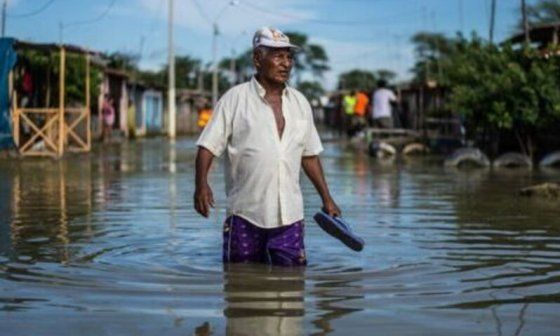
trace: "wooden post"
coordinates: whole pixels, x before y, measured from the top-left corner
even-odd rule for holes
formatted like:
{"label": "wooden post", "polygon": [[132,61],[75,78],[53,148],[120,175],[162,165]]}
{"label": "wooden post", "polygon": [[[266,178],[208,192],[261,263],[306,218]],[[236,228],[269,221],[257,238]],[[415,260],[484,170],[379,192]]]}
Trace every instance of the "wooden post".
{"label": "wooden post", "polygon": [[527,18],[526,0],[521,0],[521,4],[522,18],[523,26],[525,41],[526,44],[530,44],[530,33],[528,17]]}
{"label": "wooden post", "polygon": [[90,99],[90,56],[88,53],[86,56],[86,73],[85,84],[86,96],[85,94],[86,100],[85,108],[86,118],[86,142],[87,146],[86,150],[89,151],[91,148],[91,131],[90,127],[91,121],[90,123],[91,118]]}
{"label": "wooden post", "polygon": [[64,121],[65,91],[65,50],[63,46],[61,46],[60,53],[60,59],[59,82],[59,103],[58,120],[59,124],[58,133],[58,157],[62,156],[64,151],[65,129]]}
{"label": "wooden post", "polygon": [[20,122],[19,124],[20,119],[19,112],[17,104],[17,93],[18,92],[14,91],[12,97],[12,106],[13,112],[12,110],[13,122],[13,136],[14,142],[18,150],[19,150],[20,141]]}

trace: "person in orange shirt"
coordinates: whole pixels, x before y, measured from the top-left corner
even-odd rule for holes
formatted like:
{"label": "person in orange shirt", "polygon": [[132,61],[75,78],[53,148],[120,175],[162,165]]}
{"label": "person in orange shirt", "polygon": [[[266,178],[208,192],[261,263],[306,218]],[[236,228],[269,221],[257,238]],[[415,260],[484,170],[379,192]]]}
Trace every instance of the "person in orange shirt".
{"label": "person in orange shirt", "polygon": [[369,105],[369,99],[367,95],[361,91],[357,91],[355,96],[356,98],[356,103],[354,107],[354,115],[360,117],[364,118],[366,114],[368,103]]}
{"label": "person in orange shirt", "polygon": [[197,124],[200,129],[203,129],[208,123],[212,115],[212,108],[211,110],[210,106],[205,106],[204,108],[199,111],[199,114]]}
{"label": "person in orange shirt", "polygon": [[358,89],[355,94],[355,99],[354,112],[352,117],[351,130],[352,135],[362,130],[367,123],[366,118],[367,110],[369,102],[369,97],[365,93]]}

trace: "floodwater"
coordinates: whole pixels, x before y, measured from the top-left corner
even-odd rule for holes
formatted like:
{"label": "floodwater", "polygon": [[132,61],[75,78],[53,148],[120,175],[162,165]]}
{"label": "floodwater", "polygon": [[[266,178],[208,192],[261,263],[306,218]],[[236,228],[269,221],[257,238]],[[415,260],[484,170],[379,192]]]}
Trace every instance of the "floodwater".
{"label": "floodwater", "polygon": [[224,207],[222,168],[214,169],[212,178],[217,207],[209,220],[198,216],[192,207],[194,156],[194,139],[184,138],[172,144],[162,139],[147,139],[95,149],[91,154],[72,155],[60,161],[46,159],[0,160],[0,334],[11,335],[328,335],[558,335],[560,331],[560,205],[547,201],[517,197],[518,188],[544,181],[560,181],[560,171],[496,170],[479,169],[463,170],[445,169],[437,158],[410,159],[385,162],[359,155],[336,142],[326,143],[322,159],[332,192],[348,220],[367,243],[362,253],[353,252],[323,232],[311,219],[321,203],[308,180],[302,179],[306,208],[306,243],[309,261],[307,268],[287,269],[253,265],[234,265],[224,268],[221,262],[221,236]]}

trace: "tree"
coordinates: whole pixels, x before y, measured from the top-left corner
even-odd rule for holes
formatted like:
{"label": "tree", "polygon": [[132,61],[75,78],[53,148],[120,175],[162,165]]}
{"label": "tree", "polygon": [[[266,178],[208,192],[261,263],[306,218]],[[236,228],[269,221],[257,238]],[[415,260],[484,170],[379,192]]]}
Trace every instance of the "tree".
{"label": "tree", "polygon": [[114,52],[107,57],[109,61],[107,65],[109,68],[118,69],[127,72],[132,73],[136,73],[139,71],[138,66],[139,56],[129,53],[118,52]]}
{"label": "tree", "polygon": [[200,70],[201,66],[201,61],[190,56],[185,55],[176,57],[175,61],[176,77],[176,84],[177,88],[182,89],[186,88],[191,89],[197,88],[197,75]]}
{"label": "tree", "polygon": [[[560,1],[556,0],[539,0],[536,4],[527,6],[527,13],[528,19],[531,24],[538,24],[555,23],[560,22]],[[523,25],[522,19],[520,19],[520,27],[524,26]]]}
{"label": "tree", "polygon": [[314,100],[319,100],[319,99],[323,94],[324,96],[325,91],[321,84],[319,82],[315,81],[302,81],[297,87],[297,89],[302,92],[310,102]]}
{"label": "tree", "polygon": [[385,80],[387,83],[391,83],[396,77],[396,73],[390,70],[384,69],[379,69],[374,72],[375,77],[379,79]]}
{"label": "tree", "polygon": [[[198,85],[198,74],[202,67],[200,60],[187,55],[182,56],[177,56],[175,60],[176,82],[176,88],[181,89],[196,89]],[[153,71],[145,71],[137,70],[133,72],[137,78],[146,84],[161,87],[166,87],[168,84],[168,65],[164,64],[159,70]]]}
{"label": "tree", "polygon": [[415,76],[415,80],[419,82],[424,82],[431,79],[437,79],[442,76],[441,69],[441,63],[443,59],[453,54],[455,43],[455,41],[446,37],[441,33],[419,32],[412,37],[411,41],[415,46],[415,50],[417,62],[415,64],[412,70]]}
{"label": "tree", "polygon": [[[254,72],[252,57],[253,53],[252,49],[248,49],[234,59],[235,65],[235,79],[236,83],[231,84],[237,84],[237,82],[244,82],[250,79],[250,78]],[[229,70],[230,68],[232,58],[226,57],[220,61],[219,65],[220,69]]]}
{"label": "tree", "polygon": [[159,70],[157,71],[140,71],[138,74],[138,79],[143,83],[150,86],[154,86],[156,87],[163,88],[167,87],[166,76],[164,72],[165,71]]}
{"label": "tree", "polygon": [[495,143],[501,134],[510,133],[516,138],[521,151],[527,155],[533,156],[535,145],[535,137],[539,130],[560,121],[560,61],[558,57],[545,58],[540,56],[536,50],[526,47],[521,50],[515,50],[509,46],[500,47],[484,42],[478,38],[474,38],[470,41],[462,40],[457,44],[458,52],[453,54],[446,65],[446,84],[451,88],[450,107],[464,116],[469,138],[475,139],[485,134],[491,134],[491,138]]}
{"label": "tree", "polygon": [[309,43],[307,35],[296,32],[287,32],[286,35],[290,38],[290,42],[302,48],[296,53],[295,58],[294,73],[296,78],[296,82],[299,83],[304,72],[310,72],[314,78],[322,78],[324,72],[330,69],[328,65],[328,57],[326,51],[321,45]]}
{"label": "tree", "polygon": [[339,75],[338,86],[339,89],[356,90],[362,90],[371,91],[375,88],[376,84],[376,77],[374,73],[370,71],[364,70],[355,69],[348,72],[343,73]]}

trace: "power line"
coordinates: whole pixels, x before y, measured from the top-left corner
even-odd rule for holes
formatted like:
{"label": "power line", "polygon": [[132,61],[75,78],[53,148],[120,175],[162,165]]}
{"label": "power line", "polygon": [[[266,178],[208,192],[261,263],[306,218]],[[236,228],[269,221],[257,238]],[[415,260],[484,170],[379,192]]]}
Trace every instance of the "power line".
{"label": "power line", "polygon": [[27,13],[17,14],[8,14],[7,16],[11,18],[24,18],[34,16],[39,14],[49,8],[56,0],[48,0],[44,5],[37,9]]}
{"label": "power line", "polygon": [[90,24],[95,23],[103,19],[111,10],[115,4],[117,0],[111,0],[104,12],[103,12],[97,17],[89,20],[77,21],[64,24],[64,27],[76,26]]}
{"label": "power line", "polygon": [[[272,15],[291,19],[300,20],[312,23],[328,25],[354,26],[373,25],[377,25],[378,21],[373,19],[363,20],[342,21],[332,20],[327,20],[307,18],[290,14],[267,9],[266,8],[244,1],[239,4],[253,10]],[[404,13],[399,13],[393,17],[401,17]],[[415,10],[408,11],[407,13],[417,12],[416,8]],[[385,20],[389,17],[384,17]]]}
{"label": "power line", "polygon": [[209,15],[205,12],[200,3],[198,0],[193,0],[194,3],[197,10],[202,17],[211,25],[213,24],[213,23]]}

